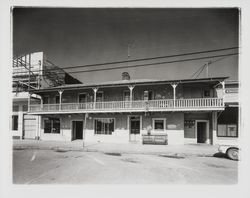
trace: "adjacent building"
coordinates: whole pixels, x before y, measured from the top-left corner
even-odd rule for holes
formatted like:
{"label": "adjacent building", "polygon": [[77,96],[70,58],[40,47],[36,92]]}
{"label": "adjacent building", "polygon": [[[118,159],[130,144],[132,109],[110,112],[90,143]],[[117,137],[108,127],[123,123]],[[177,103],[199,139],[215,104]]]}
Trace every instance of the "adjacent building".
{"label": "adjacent building", "polygon": [[80,82],[47,60],[43,52],[36,52],[13,58],[13,80],[12,87],[13,85],[12,95],[13,103],[12,110],[11,129],[13,138],[24,139],[39,139],[39,134],[41,121],[41,117],[38,115],[28,115],[28,110],[29,102],[36,103],[42,98],[38,95],[33,94],[31,99],[28,91],[34,90],[57,86],[65,84],[80,83]]}

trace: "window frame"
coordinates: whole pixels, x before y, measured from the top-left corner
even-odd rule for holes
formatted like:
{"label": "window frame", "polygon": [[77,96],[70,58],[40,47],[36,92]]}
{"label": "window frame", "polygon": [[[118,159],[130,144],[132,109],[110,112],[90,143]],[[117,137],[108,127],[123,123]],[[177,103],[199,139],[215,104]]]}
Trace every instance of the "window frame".
{"label": "window frame", "polygon": [[[116,120],[114,117],[110,117],[106,118],[100,117],[102,118],[95,118],[93,119],[93,123],[94,135],[111,135],[115,132]],[[114,127],[113,125],[114,130],[110,132],[112,133],[110,134],[100,134],[96,133],[96,128],[95,130],[96,123],[95,125],[96,120],[100,120],[98,119],[113,119],[114,120],[113,124],[114,122]]]}
{"label": "window frame", "polygon": [[[123,90],[123,101],[130,101],[130,90]],[[125,93],[128,93],[128,97],[129,95],[128,100],[125,100],[126,96],[125,98]]]}
{"label": "window frame", "polygon": [[[50,99],[49,95],[45,95],[42,97],[43,101],[43,104],[50,104]],[[45,100],[44,99],[45,98],[49,99],[48,100],[47,99],[48,103],[44,103]]]}
{"label": "window frame", "polygon": [[[104,91],[97,91],[96,96],[96,102],[103,102],[104,100]],[[97,96],[98,94],[102,94],[101,101],[98,101],[98,97]]]}
{"label": "window frame", "polygon": [[[157,131],[155,132],[160,131],[165,131],[166,129],[166,118],[152,118],[152,122],[153,128],[152,126],[153,131]],[[163,121],[163,129],[155,129],[155,121],[156,121],[159,120]]]}
{"label": "window frame", "polygon": [[[238,124],[234,123],[229,123],[231,124],[217,124],[217,137],[233,138],[238,138],[239,134],[238,136]],[[230,125],[235,125],[236,127],[236,135],[234,136],[229,136],[228,133],[228,126]],[[219,130],[218,132],[219,125],[226,125],[226,135],[219,135]]]}
{"label": "window frame", "polygon": [[82,102],[81,103],[86,103],[87,101],[87,96],[88,96],[87,92],[80,92],[82,93],[78,93],[78,103],[80,103],[80,96],[81,95],[85,95],[85,100],[86,101]]}
{"label": "window frame", "polygon": [[[18,122],[19,116],[17,115],[12,115],[12,127],[12,131],[18,131],[19,126],[18,128]],[[17,124],[16,127],[14,127],[15,125],[14,119],[13,118],[16,117],[17,118],[16,123]]]}
{"label": "window frame", "polygon": [[[44,119],[43,122],[43,133],[46,134],[61,134],[61,118],[46,118],[48,119]],[[59,120],[59,133],[56,133],[52,132],[54,127],[53,128],[54,124],[53,126],[54,121],[52,120],[57,119]],[[45,121],[47,121],[48,120],[52,121],[51,124],[51,128],[49,133],[45,132]]]}

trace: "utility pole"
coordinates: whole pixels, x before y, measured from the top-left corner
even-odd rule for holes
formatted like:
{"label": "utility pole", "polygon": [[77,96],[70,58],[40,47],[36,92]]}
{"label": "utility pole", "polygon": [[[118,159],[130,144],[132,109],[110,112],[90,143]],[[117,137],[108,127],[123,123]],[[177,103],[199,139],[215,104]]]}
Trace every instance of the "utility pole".
{"label": "utility pole", "polygon": [[211,63],[211,61],[208,61],[206,65],[206,77],[209,78],[209,72],[208,67]]}
{"label": "utility pole", "polygon": [[[128,43],[127,46],[127,60],[128,62],[129,61],[131,54],[131,49],[133,45],[133,43]],[[130,64],[127,62],[127,66]]]}

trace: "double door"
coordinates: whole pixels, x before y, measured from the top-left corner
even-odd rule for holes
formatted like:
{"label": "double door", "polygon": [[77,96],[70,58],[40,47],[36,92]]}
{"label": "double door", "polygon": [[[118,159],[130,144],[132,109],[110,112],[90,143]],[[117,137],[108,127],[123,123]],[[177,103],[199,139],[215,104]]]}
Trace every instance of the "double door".
{"label": "double door", "polygon": [[140,136],[141,122],[140,116],[130,116],[129,119],[130,124],[129,127],[130,125],[129,131],[130,129],[130,141],[133,142],[138,142],[140,140]]}

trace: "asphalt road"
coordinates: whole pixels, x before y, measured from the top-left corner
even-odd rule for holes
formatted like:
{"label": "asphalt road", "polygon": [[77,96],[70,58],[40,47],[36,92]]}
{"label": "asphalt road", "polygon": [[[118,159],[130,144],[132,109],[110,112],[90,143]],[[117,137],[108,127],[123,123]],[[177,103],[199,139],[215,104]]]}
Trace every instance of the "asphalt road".
{"label": "asphalt road", "polygon": [[193,156],[183,158],[171,156],[148,155],[142,154],[121,154],[93,152],[73,151],[63,152],[65,151],[41,150],[32,150],[13,150],[13,183],[16,184],[236,184],[238,175],[238,162],[224,158],[210,157],[197,157]]}

